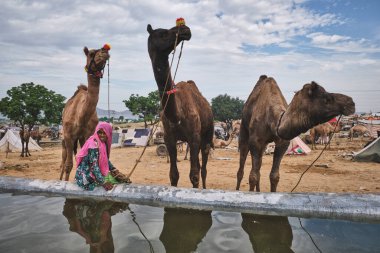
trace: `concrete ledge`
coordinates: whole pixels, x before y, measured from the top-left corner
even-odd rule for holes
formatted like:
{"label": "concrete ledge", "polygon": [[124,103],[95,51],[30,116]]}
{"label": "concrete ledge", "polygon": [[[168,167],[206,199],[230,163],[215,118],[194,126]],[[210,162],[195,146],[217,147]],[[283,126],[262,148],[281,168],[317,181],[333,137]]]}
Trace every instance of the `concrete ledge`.
{"label": "concrete ledge", "polygon": [[122,184],[115,186],[113,190],[107,192],[103,188],[98,187],[93,191],[84,191],[74,183],[62,181],[51,181],[10,177],[0,177],[0,190],[3,192],[13,192],[51,196],[60,196],[72,198],[92,198],[137,204],[154,206],[226,211],[259,214],[285,216],[309,218],[318,218],[341,219],[360,221],[380,221],[380,195],[376,194],[346,194],[324,193],[264,193],[233,191],[215,190],[204,190],[188,188],[181,188],[162,186],[132,184],[128,185]]}

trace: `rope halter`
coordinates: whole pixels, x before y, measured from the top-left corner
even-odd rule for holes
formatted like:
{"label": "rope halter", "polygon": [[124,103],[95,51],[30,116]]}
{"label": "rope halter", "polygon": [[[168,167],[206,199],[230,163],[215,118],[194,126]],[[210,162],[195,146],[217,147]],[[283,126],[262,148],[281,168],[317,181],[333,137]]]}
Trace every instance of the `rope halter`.
{"label": "rope halter", "polygon": [[[98,78],[102,78],[103,76],[103,74],[106,63],[108,60],[101,64],[100,65],[96,64],[95,60],[96,54],[102,51],[106,51],[108,52],[111,48],[109,44],[105,44],[101,49],[96,50],[89,64],[85,66],[85,71],[90,75],[92,75]],[[94,66],[95,70],[94,72],[93,68]]]}

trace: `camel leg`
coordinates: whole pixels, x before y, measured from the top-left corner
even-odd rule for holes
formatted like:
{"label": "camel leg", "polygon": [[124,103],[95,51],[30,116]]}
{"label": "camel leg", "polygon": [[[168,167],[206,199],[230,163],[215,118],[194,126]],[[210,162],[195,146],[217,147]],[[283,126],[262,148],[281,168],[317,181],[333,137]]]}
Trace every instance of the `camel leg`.
{"label": "camel leg", "polygon": [[28,145],[29,141],[27,140],[25,143],[25,155],[26,157],[31,156],[30,151],[29,153]]}
{"label": "camel leg", "polygon": [[206,185],[207,169],[207,164],[209,155],[211,148],[210,144],[205,144],[207,145],[202,146],[201,153],[202,151],[202,162],[201,171],[202,183],[203,189],[206,189]]}
{"label": "camel leg", "polygon": [[21,155],[19,156],[24,157],[24,149],[25,151],[24,146],[24,141],[21,137],[21,140],[22,148]]}
{"label": "camel leg", "polygon": [[200,168],[199,157],[199,153],[200,149],[199,145],[197,141],[193,141],[190,145],[190,163],[191,165],[190,172],[189,176],[194,188],[198,188],[199,186]]}
{"label": "camel leg", "polygon": [[72,142],[71,141],[67,142],[66,140],[65,145],[66,143],[66,160],[64,165],[65,173],[65,181],[68,181],[70,176],[71,171],[73,166],[73,146],[74,146]]}
{"label": "camel leg", "polygon": [[64,172],[67,155],[66,147],[65,142],[63,139],[61,143],[62,147],[62,154],[61,156],[62,158],[60,167],[61,171],[60,176],[60,180],[62,180]]}
{"label": "camel leg", "polygon": [[240,157],[239,168],[237,174],[237,181],[236,190],[239,190],[242,179],[244,175],[244,168],[245,164],[249,149],[248,148],[248,132],[241,128],[240,132],[239,143],[238,148],[240,153]]}
{"label": "camel leg", "polygon": [[[251,156],[252,162],[252,168],[250,172],[249,179],[250,191],[254,191],[256,186],[256,191],[260,193],[260,170],[262,163],[262,158],[264,150],[265,146],[267,145],[256,145],[256,147],[251,147],[249,148]],[[259,148],[262,147],[264,148]]]}
{"label": "camel leg", "polygon": [[189,159],[187,158],[189,150],[189,146],[187,142],[186,145],[186,150],[184,160],[185,160]]}
{"label": "camel leg", "polygon": [[177,186],[179,178],[179,174],[177,166],[177,153],[176,142],[175,140],[171,140],[169,141],[165,141],[165,144],[167,148],[169,154],[170,160],[170,172],[169,176],[170,178],[171,186]]}
{"label": "camel leg", "polygon": [[289,141],[282,140],[278,142],[277,141],[275,148],[273,158],[273,162],[271,172],[269,178],[270,178],[271,188],[271,192],[276,192],[277,186],[280,179],[279,168],[280,170],[280,164],[283,157],[290,143]]}

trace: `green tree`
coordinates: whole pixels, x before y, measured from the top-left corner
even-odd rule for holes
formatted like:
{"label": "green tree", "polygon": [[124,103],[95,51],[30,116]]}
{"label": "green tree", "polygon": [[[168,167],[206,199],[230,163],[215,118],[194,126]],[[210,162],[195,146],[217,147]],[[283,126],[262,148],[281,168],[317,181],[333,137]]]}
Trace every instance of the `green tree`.
{"label": "green tree", "polygon": [[234,98],[233,98],[226,94],[222,95],[220,95],[216,97],[211,100],[211,105],[214,116],[214,119],[219,120],[217,121],[229,122],[232,120],[241,119],[242,111],[244,105],[244,101],[239,99],[238,97]]}
{"label": "green tree", "polygon": [[128,109],[134,114],[132,115],[138,115],[143,119],[145,126],[146,129],[147,127],[147,121],[150,121],[151,125],[153,122],[157,117],[159,115],[160,101],[159,95],[158,91],[154,91],[149,93],[147,97],[141,96],[133,94],[130,96],[128,100],[123,100],[123,101]]}
{"label": "green tree", "polygon": [[2,98],[0,101],[0,112],[12,120],[21,125],[21,127],[27,126],[30,131],[35,124],[59,124],[61,121],[65,97],[50,90],[41,85],[32,83],[24,83],[17,87],[13,87],[9,90],[7,92],[8,97]]}

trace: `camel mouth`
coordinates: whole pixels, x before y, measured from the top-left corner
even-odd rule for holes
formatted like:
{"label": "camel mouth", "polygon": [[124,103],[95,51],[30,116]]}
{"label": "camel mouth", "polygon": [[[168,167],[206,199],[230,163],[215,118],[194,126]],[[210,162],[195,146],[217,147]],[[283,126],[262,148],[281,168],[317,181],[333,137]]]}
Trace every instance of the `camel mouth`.
{"label": "camel mouth", "polygon": [[187,40],[187,41],[191,39],[191,32],[190,28],[187,28],[189,27],[182,25],[184,26],[180,26],[180,30],[179,39],[183,40]]}

